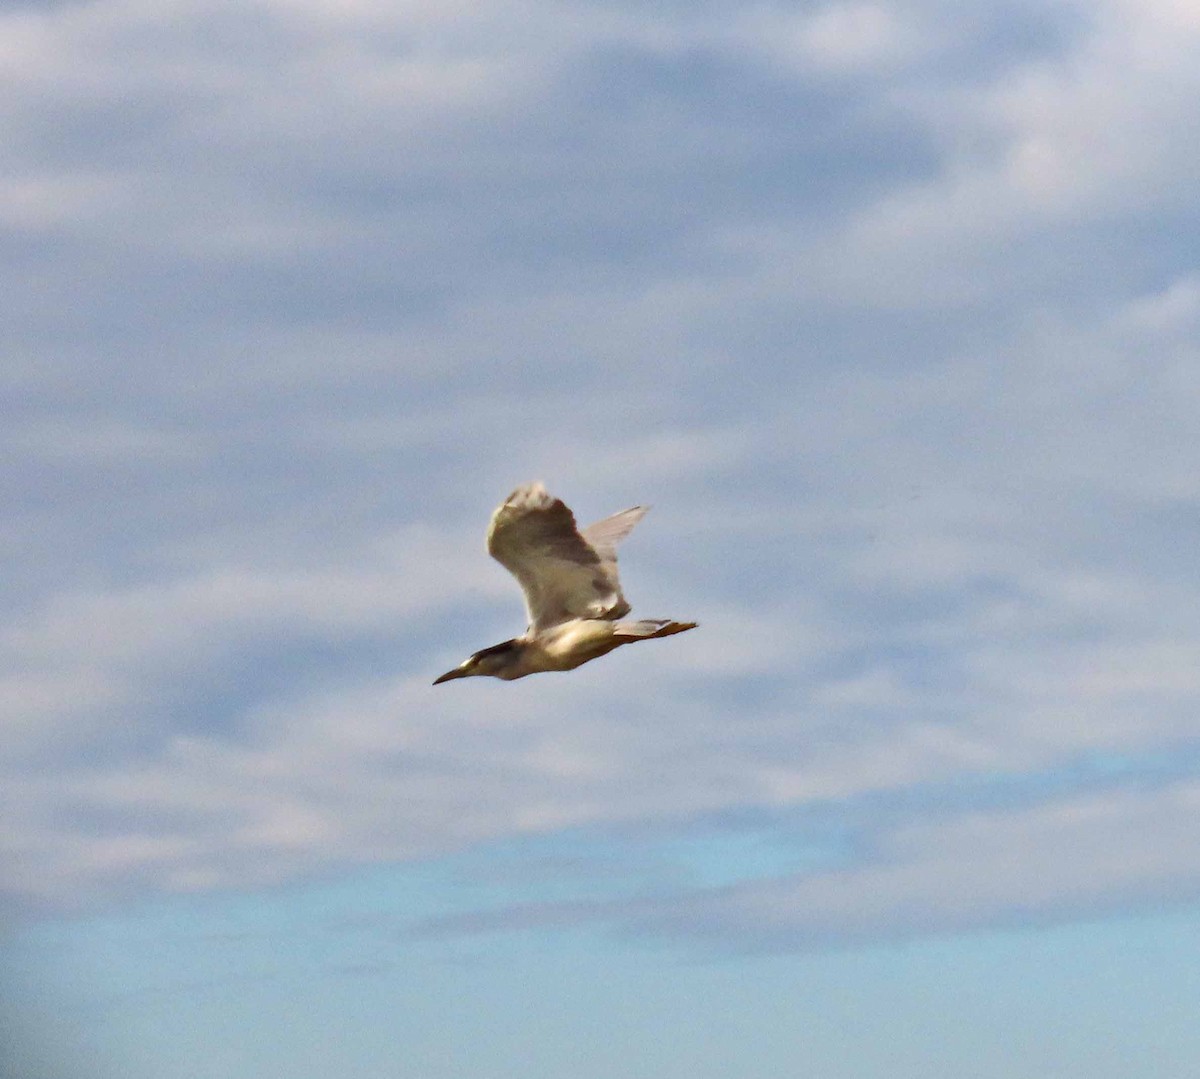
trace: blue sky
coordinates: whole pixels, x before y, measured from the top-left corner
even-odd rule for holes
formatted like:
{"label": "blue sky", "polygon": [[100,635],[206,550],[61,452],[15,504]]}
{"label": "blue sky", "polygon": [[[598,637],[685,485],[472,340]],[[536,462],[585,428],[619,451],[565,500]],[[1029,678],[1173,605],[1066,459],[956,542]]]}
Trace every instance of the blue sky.
{"label": "blue sky", "polygon": [[[504,1076],[889,1076],[1090,1079],[1196,1075],[1200,897],[1199,284],[1199,13],[1186,1],[756,4],[444,2],[30,2],[0,4],[0,268],[3,621],[0,625],[0,969],[13,1077]],[[481,548],[488,513],[515,484],[541,478],[587,521],[639,502],[655,507],[623,548],[622,581],[638,615],[699,620],[697,633],[621,652],[567,676],[429,685],[443,670],[522,627],[517,588]]]}

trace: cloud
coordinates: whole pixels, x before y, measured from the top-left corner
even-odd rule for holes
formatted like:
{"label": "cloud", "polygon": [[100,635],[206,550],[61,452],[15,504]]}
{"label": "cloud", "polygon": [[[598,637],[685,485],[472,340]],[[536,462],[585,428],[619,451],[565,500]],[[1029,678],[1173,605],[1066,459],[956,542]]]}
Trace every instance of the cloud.
{"label": "cloud", "polygon": [[[1189,126],[1193,20],[1184,5],[1110,3],[1052,14],[1024,4],[711,7],[262,3],[233,12],[187,2],[163,11],[120,0],[92,5],[26,5],[0,14],[7,87],[0,125],[6,160],[3,408],[6,588],[0,646],[5,887],[24,902],[54,906],[163,891],[250,887],[380,860],[437,856],[467,845],[585,825],[648,828],[742,810],[846,803],[983,777],[1069,770],[1091,754],[1151,758],[1192,740],[1196,472],[1193,216],[1178,177],[1194,174]],[[1128,902],[1190,887],[1184,783],[1171,791],[1080,793],[1078,819],[992,813],[890,823],[876,839],[887,860],[695,898],[695,921],[773,933],[790,903],[809,915],[779,932],[867,935],[929,904],[928,928],[1003,919],[1027,889],[1035,913]],[[430,688],[431,674],[520,627],[519,597],[480,548],[486,515],[510,487],[542,477],[587,519],[638,501],[656,505],[624,556],[625,582],[641,613],[699,619],[702,631],[553,680]],[[1131,856],[1127,869],[1081,864],[1039,893],[1028,880],[1067,829],[1081,852],[1123,821],[1159,821],[1178,838],[1178,876]],[[934,887],[941,844],[963,863],[961,906],[938,906]]]}
{"label": "cloud", "polygon": [[[1186,190],[1178,181],[1194,164],[1192,143],[1179,135],[1192,124],[1178,91],[1195,77],[1185,58],[1198,28],[1171,2],[1136,8],[1118,3],[1102,5],[1071,55],[1036,56],[983,87],[968,84],[934,98],[915,97],[912,103],[948,149],[946,165],[936,176],[893,193],[864,211],[850,233],[851,243],[840,252],[839,277],[863,276],[864,290],[901,291],[897,302],[922,303],[933,299],[933,291],[913,296],[907,290],[936,288],[960,302],[978,302],[998,281],[1006,288],[1053,288],[1043,274],[1060,264],[1043,253],[1038,238],[1054,225],[1053,243],[1089,243],[1093,234],[1087,225],[1102,218],[1123,218],[1129,228],[1152,227],[1151,215],[1177,219],[1188,215]],[[992,261],[984,252],[1001,244],[1029,246]],[[969,266],[989,269],[985,275],[962,272]],[[1021,277],[1007,276],[1005,267],[1017,270]]]}
{"label": "cloud", "polygon": [[949,821],[911,822],[880,838],[865,866],[753,884],[685,902],[660,921],[652,912],[642,923],[687,927],[712,939],[844,943],[872,937],[915,934],[1099,915],[1152,903],[1194,901],[1200,884],[1195,833],[1186,820],[1198,793],[1194,780],[1151,791],[1122,791],[1088,795],[1005,813],[967,813]]}
{"label": "cloud", "polygon": [[[1047,924],[1194,900],[1200,888],[1195,830],[1187,819],[1199,792],[1193,775],[1147,788],[1112,782],[1097,789],[1020,798],[984,809],[924,802],[828,807],[829,817],[851,824],[850,857],[820,860],[814,867],[712,887],[681,888],[679,880],[658,879],[653,887],[615,898],[572,898],[505,905],[422,920],[408,930],[419,935],[450,935],[595,925],[624,934],[698,943],[718,950],[823,948],[1025,923]],[[797,845],[815,822],[792,822]]]}
{"label": "cloud", "polygon": [[[56,595],[5,631],[12,714],[8,816],[13,823],[9,878],[38,902],[163,890],[249,886],[381,859],[428,857],[482,841],[584,825],[685,820],[738,806],[805,806],[975,777],[1063,767],[1089,753],[1138,754],[1187,742],[1197,687],[1184,662],[1196,639],[1194,607],[1173,582],[1169,558],[1144,562],[1145,522],[1136,545],[1094,529],[1098,490],[1108,513],[1142,514],[1163,500],[1163,467],[1133,470],[1145,415],[1177,406],[1170,378],[1114,416],[1093,449],[1034,466],[1042,441],[1022,418],[1045,390],[1036,378],[998,402],[989,366],[938,375],[863,375],[831,383],[802,430],[784,415],[752,435],[680,433],[607,447],[599,432],[564,438],[553,457],[561,475],[585,481],[576,504],[584,518],[612,509],[631,469],[672,493],[629,542],[624,577],[641,610],[701,619],[696,647],[628,655],[619,673],[588,667],[570,679],[478,686],[451,697],[425,683],[462,653],[513,631],[520,616],[514,587],[482,552],[479,533],[500,481],[492,474],[461,522],[365,536],[337,529],[284,548],[264,546],[246,523],[223,541],[180,546],[160,583]],[[312,429],[323,453],[409,452],[439,421]],[[891,415],[886,462],[847,441],[837,468],[820,460],[884,401]],[[925,421],[977,414],[972,454],[929,457]],[[788,504],[792,473],[773,471],[773,454],[813,473],[804,504]],[[742,487],[748,467],[764,468],[751,499]],[[1103,903],[1108,887],[1100,877],[1081,901]],[[1113,393],[1104,377],[1087,380],[1101,400]],[[1113,315],[1127,347],[1131,316]],[[1077,347],[1057,329],[1048,348]]]}

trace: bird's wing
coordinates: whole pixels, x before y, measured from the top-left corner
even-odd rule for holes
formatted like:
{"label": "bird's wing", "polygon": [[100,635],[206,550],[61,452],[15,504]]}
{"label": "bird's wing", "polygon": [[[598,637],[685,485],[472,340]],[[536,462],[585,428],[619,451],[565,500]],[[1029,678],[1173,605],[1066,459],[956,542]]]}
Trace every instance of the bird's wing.
{"label": "bird's wing", "polygon": [[603,558],[607,557],[615,561],[616,546],[623,540],[648,511],[648,507],[637,506],[619,512],[590,525],[582,531],[582,537]]}
{"label": "bird's wing", "polygon": [[623,618],[631,609],[621,593],[616,564],[615,547],[645,510],[628,510],[593,525],[581,536],[572,513],[562,501],[551,496],[539,482],[518,487],[493,514],[487,536],[487,551],[515,576],[524,591],[531,632],[537,632],[572,618]]}

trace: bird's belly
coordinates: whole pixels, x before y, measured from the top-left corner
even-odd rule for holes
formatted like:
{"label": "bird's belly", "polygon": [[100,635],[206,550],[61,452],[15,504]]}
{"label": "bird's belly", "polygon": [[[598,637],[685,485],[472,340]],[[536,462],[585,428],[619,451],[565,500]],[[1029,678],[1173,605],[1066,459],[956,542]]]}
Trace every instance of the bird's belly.
{"label": "bird's belly", "polygon": [[613,623],[607,621],[579,619],[557,626],[541,635],[538,643],[546,661],[549,670],[570,670],[611,650],[615,643],[613,639]]}

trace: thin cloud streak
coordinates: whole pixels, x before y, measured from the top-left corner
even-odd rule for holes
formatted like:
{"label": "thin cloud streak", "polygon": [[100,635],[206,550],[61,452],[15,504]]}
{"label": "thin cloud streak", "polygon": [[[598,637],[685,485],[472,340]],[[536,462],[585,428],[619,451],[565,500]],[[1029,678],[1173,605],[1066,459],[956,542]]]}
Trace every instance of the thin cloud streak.
{"label": "thin cloud streak", "polygon": [[1042,925],[1194,902],[1200,894],[1195,830],[1184,819],[1200,792],[1194,775],[1148,789],[1126,784],[985,810],[875,809],[866,828],[854,810],[846,818],[859,824],[848,843],[855,854],[849,861],[720,887],[682,890],[660,884],[647,894],[611,899],[575,899],[522,903],[426,919],[405,929],[418,937],[594,927],[625,935],[697,943],[718,951],[817,949],[1031,923]]}

